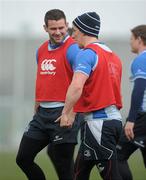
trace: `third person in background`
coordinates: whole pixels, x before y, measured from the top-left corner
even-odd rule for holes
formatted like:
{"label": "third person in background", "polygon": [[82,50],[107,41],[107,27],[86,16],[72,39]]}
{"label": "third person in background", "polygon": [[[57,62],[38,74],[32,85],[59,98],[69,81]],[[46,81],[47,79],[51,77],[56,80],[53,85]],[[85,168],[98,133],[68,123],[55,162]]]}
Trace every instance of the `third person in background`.
{"label": "third person in background", "polygon": [[131,31],[131,38],[130,43],[132,52],[137,54],[137,56],[133,61],[131,65],[131,80],[134,84],[132,93],[131,98],[131,104],[128,116],[118,145],[117,148],[119,163],[119,169],[123,180],[133,180],[132,175],[127,161],[132,153],[136,151],[139,147],[141,150],[145,166],[146,168],[146,25],[140,25],[136,27],[134,27]]}

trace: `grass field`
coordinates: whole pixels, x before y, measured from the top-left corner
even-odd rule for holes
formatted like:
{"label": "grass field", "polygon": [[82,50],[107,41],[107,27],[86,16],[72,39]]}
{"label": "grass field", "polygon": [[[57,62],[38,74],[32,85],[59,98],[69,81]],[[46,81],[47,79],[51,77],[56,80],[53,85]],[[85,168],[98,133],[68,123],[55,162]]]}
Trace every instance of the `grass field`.
{"label": "grass field", "polygon": [[[17,166],[15,162],[15,158],[16,154],[14,153],[8,153],[4,152],[6,153],[0,153],[0,180],[25,180],[27,179],[25,176]],[[132,170],[134,180],[146,180],[146,170],[144,167],[142,160],[141,155],[139,152],[135,152],[135,154],[129,159],[130,167]],[[57,180],[57,177],[55,173],[54,169],[49,160],[45,152],[46,151],[42,151],[38,156],[36,160],[40,166],[41,166],[44,171],[46,175],[46,179],[49,180]],[[97,168],[94,168],[91,175],[90,180],[101,180],[101,179],[96,169]]]}

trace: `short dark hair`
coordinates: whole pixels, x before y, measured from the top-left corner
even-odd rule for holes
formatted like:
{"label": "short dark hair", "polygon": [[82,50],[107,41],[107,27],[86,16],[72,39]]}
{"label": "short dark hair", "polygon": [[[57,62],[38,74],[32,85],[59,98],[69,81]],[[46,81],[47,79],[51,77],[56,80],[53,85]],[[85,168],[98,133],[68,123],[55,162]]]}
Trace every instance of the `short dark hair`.
{"label": "short dark hair", "polygon": [[45,25],[48,27],[48,20],[57,20],[55,21],[62,19],[64,19],[66,23],[66,17],[63,11],[59,9],[53,9],[48,11],[47,11],[44,18]]}
{"label": "short dark hair", "polygon": [[131,30],[131,31],[135,38],[136,38],[140,37],[142,40],[145,46],[146,44],[146,25],[140,25],[138,26],[137,26],[132,29]]}

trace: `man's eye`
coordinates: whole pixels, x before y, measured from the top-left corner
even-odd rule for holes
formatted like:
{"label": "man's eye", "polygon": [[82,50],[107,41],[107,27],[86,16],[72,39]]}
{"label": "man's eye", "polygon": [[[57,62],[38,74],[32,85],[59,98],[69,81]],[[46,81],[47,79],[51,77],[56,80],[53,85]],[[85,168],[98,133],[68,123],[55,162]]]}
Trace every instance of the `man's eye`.
{"label": "man's eye", "polygon": [[58,29],[61,30],[65,27],[61,27],[61,28]]}

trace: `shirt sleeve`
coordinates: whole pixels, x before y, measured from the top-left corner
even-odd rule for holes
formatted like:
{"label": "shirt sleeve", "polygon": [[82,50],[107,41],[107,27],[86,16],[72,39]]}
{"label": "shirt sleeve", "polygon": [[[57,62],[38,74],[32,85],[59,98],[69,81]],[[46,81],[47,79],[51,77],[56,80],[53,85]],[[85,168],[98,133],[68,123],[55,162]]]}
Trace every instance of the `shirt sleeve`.
{"label": "shirt sleeve", "polygon": [[134,60],[131,66],[131,75],[130,80],[133,81],[138,78],[141,78],[146,79],[146,58],[145,54],[142,54],[140,55],[134,59]]}
{"label": "shirt sleeve", "polygon": [[80,50],[79,46],[76,44],[72,44],[67,50],[67,56],[66,54],[67,58],[67,59],[72,68],[74,67],[75,61],[77,55]]}
{"label": "shirt sleeve", "polygon": [[134,85],[131,97],[131,104],[128,117],[127,120],[133,122],[135,122],[136,119],[139,111],[140,111],[143,100],[144,94],[145,89],[146,91],[146,79],[139,78],[134,81]]}
{"label": "shirt sleeve", "polygon": [[38,50],[37,48],[36,55],[36,62],[38,65]]}
{"label": "shirt sleeve", "polygon": [[98,63],[98,57],[97,55],[93,50],[89,49],[84,49],[86,50],[81,50],[78,54],[76,58],[76,59],[75,65],[74,72],[81,72],[88,76],[89,76],[92,71],[94,71],[94,70]]}

